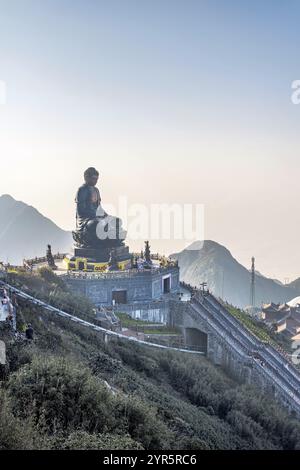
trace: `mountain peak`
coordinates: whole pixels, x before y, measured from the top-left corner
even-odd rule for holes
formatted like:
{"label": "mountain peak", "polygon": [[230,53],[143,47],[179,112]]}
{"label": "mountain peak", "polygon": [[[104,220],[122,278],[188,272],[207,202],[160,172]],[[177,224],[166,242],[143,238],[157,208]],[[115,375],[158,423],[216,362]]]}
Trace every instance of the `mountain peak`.
{"label": "mountain peak", "polygon": [[197,240],[199,241],[195,241],[185,248],[183,251],[200,251],[200,249],[203,253],[214,252],[221,253],[225,253],[228,255],[232,256],[230,252],[225,246],[218,243],[212,240]]}
{"label": "mountain peak", "polygon": [[14,199],[11,195],[7,194],[4,194],[0,196],[0,199],[4,200],[8,199],[6,200],[14,200]]}
{"label": "mountain peak", "polygon": [[2,204],[9,204],[17,202],[11,195],[7,194],[4,194],[0,196],[0,200]]}
{"label": "mountain peak", "polygon": [[[207,282],[208,287],[214,294],[235,305],[242,307],[249,304],[251,279],[250,272],[235,259],[227,248],[220,244],[211,240],[206,240],[202,241],[196,241],[180,252],[171,255],[174,259],[178,260],[181,279],[192,285],[199,286],[201,282]],[[283,303],[300,294],[300,283],[295,282],[293,286],[285,286],[271,279],[265,277],[256,273],[256,305],[260,306],[262,302],[266,303],[270,301]]]}
{"label": "mountain peak", "polygon": [[21,264],[23,259],[38,256],[42,256],[45,252],[45,248],[47,244],[51,244],[54,251],[67,252],[72,244],[72,234],[59,228],[56,224],[46,217],[41,214],[37,209],[21,201],[18,201],[8,194],[5,194],[0,197],[0,260],[8,261],[13,264]]}

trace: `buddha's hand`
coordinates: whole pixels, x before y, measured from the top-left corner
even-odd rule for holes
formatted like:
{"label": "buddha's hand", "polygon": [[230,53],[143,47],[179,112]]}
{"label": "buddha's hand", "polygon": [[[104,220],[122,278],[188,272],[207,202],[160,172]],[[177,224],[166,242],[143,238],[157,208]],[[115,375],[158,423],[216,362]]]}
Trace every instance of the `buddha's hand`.
{"label": "buddha's hand", "polygon": [[97,209],[97,211],[96,215],[98,219],[104,219],[108,215],[100,204]]}
{"label": "buddha's hand", "polygon": [[103,214],[99,215],[98,216],[99,219],[103,219],[107,217],[108,215],[105,211]]}

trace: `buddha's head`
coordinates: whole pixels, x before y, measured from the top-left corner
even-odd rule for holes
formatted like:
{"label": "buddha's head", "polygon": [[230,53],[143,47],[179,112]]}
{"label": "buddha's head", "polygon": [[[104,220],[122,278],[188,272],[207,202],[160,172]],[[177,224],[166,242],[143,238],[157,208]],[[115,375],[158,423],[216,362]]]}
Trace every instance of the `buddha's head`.
{"label": "buddha's head", "polygon": [[93,167],[89,167],[84,173],[84,179],[87,185],[91,186],[95,186],[97,184],[99,176],[99,172]]}

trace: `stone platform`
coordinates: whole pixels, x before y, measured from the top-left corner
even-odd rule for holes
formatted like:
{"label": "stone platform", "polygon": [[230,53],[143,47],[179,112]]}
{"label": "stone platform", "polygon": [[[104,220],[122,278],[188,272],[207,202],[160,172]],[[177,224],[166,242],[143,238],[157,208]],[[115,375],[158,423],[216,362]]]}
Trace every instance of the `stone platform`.
{"label": "stone platform", "polygon": [[[74,257],[85,258],[89,261],[104,263],[109,261],[110,256],[111,248],[103,248],[99,249],[89,248],[78,248],[74,247]],[[114,248],[115,255],[117,260],[120,261],[126,260],[131,258],[129,251],[129,246],[119,246]]]}
{"label": "stone platform", "polygon": [[108,306],[114,304],[127,304],[153,301],[154,300],[162,300],[170,297],[170,295],[175,294],[180,291],[179,278],[179,270],[178,266],[167,266],[141,270],[135,269],[106,272],[74,272],[60,273],[63,279],[70,289],[78,294],[82,294],[89,298],[94,304],[99,305]]}

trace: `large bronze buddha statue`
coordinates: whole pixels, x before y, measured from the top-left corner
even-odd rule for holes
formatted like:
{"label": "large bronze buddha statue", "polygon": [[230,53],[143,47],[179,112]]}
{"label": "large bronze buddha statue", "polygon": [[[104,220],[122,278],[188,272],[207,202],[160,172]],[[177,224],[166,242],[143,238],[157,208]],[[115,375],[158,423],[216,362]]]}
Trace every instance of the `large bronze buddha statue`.
{"label": "large bronze buddha statue", "polygon": [[91,167],[84,172],[84,177],[85,183],[78,189],[75,200],[76,204],[76,231],[72,232],[75,243],[78,248],[111,248],[123,245],[127,233],[122,228],[122,224],[121,219],[107,214],[101,206],[101,199],[100,192],[96,186],[99,176],[98,172],[95,168]]}

